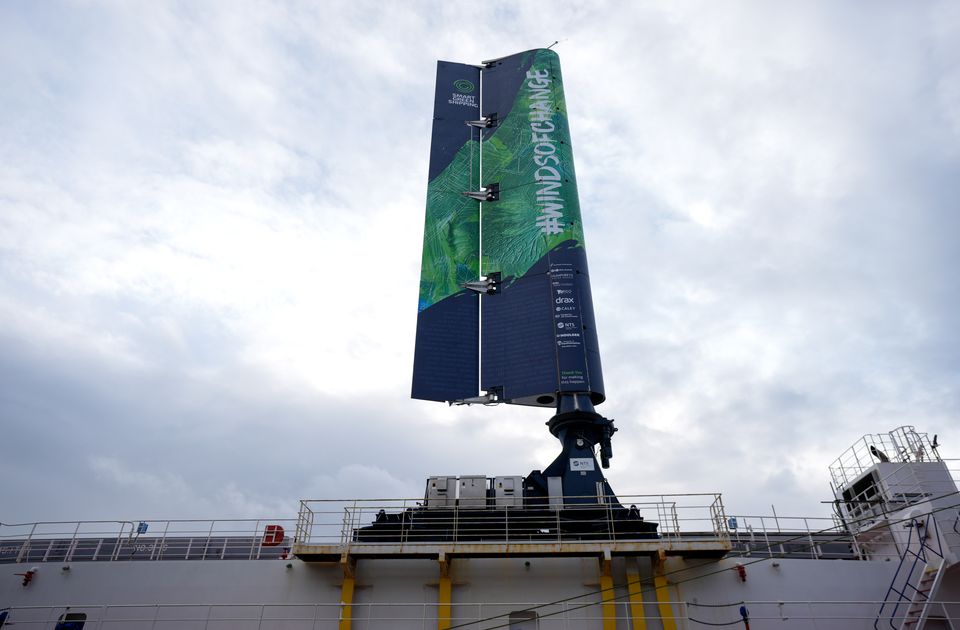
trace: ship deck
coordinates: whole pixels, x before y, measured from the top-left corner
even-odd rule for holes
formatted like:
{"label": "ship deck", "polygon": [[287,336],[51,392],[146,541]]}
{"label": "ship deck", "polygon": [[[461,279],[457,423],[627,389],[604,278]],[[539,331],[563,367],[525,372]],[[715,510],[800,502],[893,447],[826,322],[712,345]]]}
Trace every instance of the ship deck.
{"label": "ship deck", "polygon": [[303,560],[310,562],[340,562],[349,557],[355,559],[422,558],[434,559],[449,558],[534,557],[645,556],[663,555],[696,558],[720,558],[732,550],[731,540],[713,537],[691,538],[687,540],[664,540],[658,539],[543,542],[445,542],[441,543],[421,542],[322,544],[294,544],[293,554]]}

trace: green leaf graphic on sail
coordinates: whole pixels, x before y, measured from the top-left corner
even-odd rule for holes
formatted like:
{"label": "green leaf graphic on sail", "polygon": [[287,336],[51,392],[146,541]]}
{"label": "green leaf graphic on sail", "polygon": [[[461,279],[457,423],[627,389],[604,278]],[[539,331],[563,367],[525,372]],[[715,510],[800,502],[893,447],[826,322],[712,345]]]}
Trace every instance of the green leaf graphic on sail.
{"label": "green leaf graphic on sail", "polygon": [[479,206],[477,201],[464,197],[461,193],[476,187],[478,178],[478,157],[476,153],[475,143],[466,143],[457,153],[452,161],[428,186],[419,300],[419,311],[424,309],[441,300],[460,291],[462,283],[477,279],[479,275]]}
{"label": "green leaf graphic on sail", "polygon": [[[549,93],[531,88],[531,82],[523,81],[509,114],[501,121],[494,134],[484,140],[482,149],[484,182],[500,182],[501,201],[483,206],[483,273],[500,271],[504,277],[520,277],[548,252],[562,243],[572,240],[579,246],[583,247],[583,235],[571,146],[560,72],[555,53],[541,50],[537,53],[530,70],[534,75],[548,78],[534,79],[532,85],[549,85]],[[544,229],[543,210],[546,206],[562,215],[555,224],[560,230]],[[555,184],[548,203],[540,195],[547,184],[545,177]],[[557,157],[544,163],[543,154],[548,151]],[[548,134],[536,134],[538,130],[550,129]],[[549,138],[549,142],[538,143],[538,139]],[[540,155],[541,165],[535,160]]]}

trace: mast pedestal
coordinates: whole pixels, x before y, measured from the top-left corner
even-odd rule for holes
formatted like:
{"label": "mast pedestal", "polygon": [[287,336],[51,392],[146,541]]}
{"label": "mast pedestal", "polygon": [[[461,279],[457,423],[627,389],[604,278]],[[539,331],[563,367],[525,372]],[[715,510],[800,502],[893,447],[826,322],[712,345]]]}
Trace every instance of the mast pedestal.
{"label": "mast pedestal", "polygon": [[[619,504],[601,469],[609,468],[609,460],[612,456],[611,438],[616,429],[612,421],[595,412],[588,394],[561,394],[557,412],[547,423],[551,433],[561,441],[562,449],[560,455],[543,471],[533,471],[527,478],[525,485],[526,494],[533,492],[548,499],[549,504],[556,508],[575,505]],[[595,447],[599,447],[600,465],[595,455]]]}

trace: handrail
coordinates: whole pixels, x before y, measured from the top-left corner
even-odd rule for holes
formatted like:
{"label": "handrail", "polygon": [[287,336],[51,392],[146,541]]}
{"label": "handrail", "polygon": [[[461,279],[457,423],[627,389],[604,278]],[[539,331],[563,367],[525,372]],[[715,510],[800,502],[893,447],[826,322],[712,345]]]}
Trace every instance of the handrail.
{"label": "handrail", "polygon": [[[922,526],[916,519],[909,523],[907,539],[898,565],[876,617],[874,628],[878,630],[886,607],[890,603],[893,607],[888,623],[893,630],[897,630],[893,623],[893,619],[898,619],[897,612],[904,602],[911,602],[920,591],[910,582],[917,571],[917,566],[927,566],[930,561],[927,556],[927,551],[940,558],[944,559],[944,554],[937,521],[933,514],[928,514]],[[902,587],[898,589],[896,585],[901,578],[901,571],[907,562],[908,555],[913,557],[909,570],[904,574]],[[918,545],[916,551],[910,548],[916,531]],[[937,550],[926,543],[932,537],[937,543]],[[897,593],[895,601],[891,604],[891,593]],[[911,595],[907,595],[907,587],[915,592]],[[921,526],[925,533],[920,533]]]}
{"label": "handrail", "polygon": [[[204,624],[215,618],[218,623],[245,622],[259,624],[281,622],[286,629],[315,629],[320,622],[337,622],[342,604],[308,602],[300,603],[278,602],[274,603],[166,604],[67,604],[43,606],[9,606],[8,623],[27,628],[49,628],[59,616],[68,612],[87,615],[85,621],[93,627],[122,624],[151,624],[161,618],[161,610],[166,624]],[[773,624],[789,620],[796,622],[836,621],[843,622],[868,621],[874,617],[865,611],[881,602],[874,600],[748,600],[706,610],[691,601],[662,601],[674,610],[676,619],[697,624],[739,625],[738,607],[744,605],[749,609],[751,620]],[[502,621],[513,611],[536,611],[540,628],[568,628],[570,623],[597,623],[610,618],[601,612],[602,599],[593,594],[584,596],[583,601],[555,603],[543,602],[514,602],[450,603],[453,618],[463,625]],[[423,625],[436,619],[436,602],[352,603],[355,615],[364,619],[364,627],[392,628]],[[621,600],[615,602],[614,620],[626,627],[630,619],[660,620],[660,615],[650,611],[636,618],[627,603]],[[940,601],[947,606],[959,605],[960,601]]]}
{"label": "handrail", "polygon": [[929,439],[926,433],[919,433],[912,425],[904,425],[886,433],[864,435],[838,457],[829,467],[832,480],[836,487],[842,487],[853,481],[869,468],[879,462],[901,463],[942,461],[938,452]]}
{"label": "handrail", "polygon": [[708,538],[729,541],[730,533],[719,494],[689,493],[672,495],[622,495],[600,502],[596,496],[564,496],[565,507],[559,511],[547,505],[497,506],[492,499],[484,508],[471,504],[462,508],[456,501],[452,506],[434,507],[419,499],[301,500],[295,544],[306,545],[331,545],[364,544],[356,533],[368,531],[373,524],[382,524],[381,529],[390,531],[390,543],[409,544],[437,541],[424,534],[423,526],[428,523],[432,531],[443,530],[452,542],[544,542],[561,543],[571,540],[570,531],[579,525],[578,540],[623,538],[645,530],[639,523],[658,523],[660,538],[675,539],[682,533],[698,533]]}
{"label": "handrail", "polygon": [[[348,502],[333,500],[302,500],[297,519],[223,519],[44,521],[32,523],[0,524],[0,561],[37,561],[46,556],[49,561],[140,559],[161,560],[175,557],[188,559],[233,557],[258,558],[263,551],[267,557],[277,557],[261,544],[266,524],[279,524],[288,529],[286,545],[297,542],[351,543],[352,531],[371,523],[379,505],[388,510],[416,509],[421,499],[352,499]],[[674,539],[681,534],[702,535],[723,540],[742,540],[746,534],[835,532],[845,533],[841,526],[825,517],[758,516],[726,514],[720,494],[687,493],[672,495],[624,495],[618,498],[623,506],[634,504],[645,520],[659,523],[659,534],[666,539]],[[615,504],[606,501],[602,506],[604,515],[594,520],[604,537],[621,533],[621,523],[613,518]],[[507,508],[505,529],[511,541],[525,526],[523,513],[515,508]],[[549,533],[555,542],[563,542],[560,513],[556,512]],[[456,512],[457,535],[461,519],[466,515],[475,515],[485,510],[461,509]],[[137,534],[137,524],[141,522],[158,535]],[[411,536],[410,523],[404,522],[405,541]],[[329,518],[334,509],[337,514],[335,523]]]}
{"label": "handrail", "polygon": [[[49,521],[18,524],[0,524],[0,563],[19,562],[52,562],[181,559],[257,559],[264,555],[271,558],[281,556],[284,545],[288,550],[292,543],[292,530],[297,524],[295,519],[260,519],[208,520],[191,519],[156,521]],[[264,551],[264,538],[268,525],[277,525],[291,531],[284,536],[285,542],[271,538],[269,544],[279,547],[276,553]],[[146,534],[150,530],[158,531],[157,535]]]}

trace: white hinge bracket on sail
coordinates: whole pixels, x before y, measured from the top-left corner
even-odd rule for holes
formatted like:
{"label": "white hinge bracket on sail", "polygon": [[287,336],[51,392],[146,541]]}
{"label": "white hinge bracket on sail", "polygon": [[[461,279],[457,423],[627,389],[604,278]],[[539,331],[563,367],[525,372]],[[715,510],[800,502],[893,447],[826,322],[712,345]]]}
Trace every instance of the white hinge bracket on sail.
{"label": "white hinge bracket on sail", "polygon": [[488,391],[480,396],[466,398],[458,400],[449,401],[449,405],[470,405],[474,404],[493,405],[499,404],[503,402],[496,391]]}
{"label": "white hinge bracket on sail", "polygon": [[498,58],[490,59],[481,61],[481,69],[488,69],[492,67],[499,61],[507,57],[500,57]]}
{"label": "white hinge bracket on sail", "polygon": [[494,387],[479,395],[468,398],[462,398],[459,400],[450,400],[449,405],[498,405],[503,402],[503,387]]}
{"label": "white hinge bracket on sail", "polygon": [[496,294],[499,289],[501,274],[499,272],[489,274],[484,278],[479,280],[462,283],[461,287],[474,292],[489,295]]}
{"label": "white hinge bracket on sail", "polygon": [[500,187],[499,183],[488,184],[488,185],[479,191],[467,191],[460,193],[464,196],[481,201],[497,201],[500,197]]}
{"label": "white hinge bracket on sail", "polygon": [[497,113],[493,112],[478,120],[466,120],[465,124],[472,127],[483,128],[493,128],[497,126],[499,122]]}

